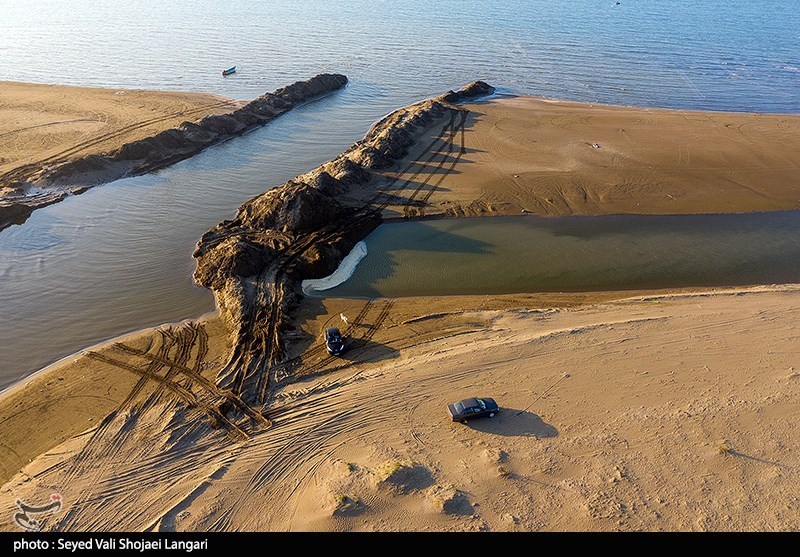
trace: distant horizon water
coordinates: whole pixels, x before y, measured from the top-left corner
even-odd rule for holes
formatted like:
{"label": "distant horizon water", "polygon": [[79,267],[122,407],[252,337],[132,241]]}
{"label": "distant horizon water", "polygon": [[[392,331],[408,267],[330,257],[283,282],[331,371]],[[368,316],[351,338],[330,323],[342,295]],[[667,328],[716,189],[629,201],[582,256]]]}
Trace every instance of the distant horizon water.
{"label": "distant horizon water", "polygon": [[[4,0],[0,7],[4,35],[0,41],[0,79],[40,83],[207,92],[244,100],[321,72],[345,73],[374,101],[379,99],[413,101],[481,78],[510,92],[569,100],[653,107],[768,112],[800,112],[800,12],[792,2],[769,0],[756,3],[739,0],[676,1],[542,0],[521,3],[510,0],[440,0],[433,4],[428,0],[327,2],[323,0],[263,1],[257,0],[118,0],[107,4],[84,0]],[[236,75],[223,78],[221,70],[236,65]]]}
{"label": "distant horizon water", "polygon": [[[344,90],[299,108],[260,129],[151,175],[117,181],[35,212],[25,224],[0,231],[0,390],[42,367],[93,344],[140,328],[196,317],[214,308],[211,293],[191,283],[192,251],[202,232],[232,216],[241,203],[332,158],[362,137],[372,123],[392,110],[480,79],[505,92],[584,102],[662,108],[750,112],[800,113],[800,10],[791,2],[621,0],[536,0],[531,2],[460,0],[349,1],[337,3],[314,0],[264,2],[256,0],[119,0],[99,3],[86,0],[1,0],[0,80],[102,87],[208,92],[244,101],[322,72],[344,73],[350,81]],[[223,78],[220,71],[235,64],[238,73]]]}

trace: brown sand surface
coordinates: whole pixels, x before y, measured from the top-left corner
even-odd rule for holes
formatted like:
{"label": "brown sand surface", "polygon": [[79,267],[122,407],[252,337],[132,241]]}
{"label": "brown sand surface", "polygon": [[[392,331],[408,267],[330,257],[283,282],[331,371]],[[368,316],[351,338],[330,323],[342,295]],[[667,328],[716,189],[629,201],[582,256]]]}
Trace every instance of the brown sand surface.
{"label": "brown sand surface", "polygon": [[[499,98],[459,106],[470,111],[462,127],[443,118],[412,150],[401,164],[385,174],[387,179],[399,178],[388,188],[402,193],[385,211],[386,216],[463,216],[514,215],[526,212],[543,215],[668,214],[725,213],[798,209],[800,200],[800,115],[684,111],[585,104],[530,97]],[[369,198],[371,191],[365,191],[358,200]]]}
{"label": "brown sand surface", "polygon": [[[0,398],[0,481],[4,481],[33,459],[69,438],[91,429],[117,408],[128,404],[130,396],[143,374],[164,373],[164,367],[151,360],[137,372],[110,365],[103,365],[95,355],[123,362],[141,363],[120,347],[124,346],[171,359],[188,357],[177,353],[187,344],[191,344],[190,357],[201,351],[216,354],[218,359],[208,356],[201,357],[203,374],[219,366],[224,354],[230,349],[227,332],[213,313],[193,322],[169,324],[129,334],[84,350],[60,361],[30,376],[2,392]],[[136,389],[140,396],[146,397],[152,394],[155,383],[151,382]],[[203,332],[191,337],[192,325]]]}
{"label": "brown sand surface", "polygon": [[90,155],[111,152],[128,143],[155,135],[164,130],[175,128],[185,121],[197,122],[207,115],[228,113],[242,103],[216,95],[201,93],[95,88],[10,82],[0,81],[0,177],[23,165],[45,166],[63,163]]}
{"label": "brown sand surface", "polygon": [[[53,491],[63,494],[63,512],[45,519],[45,528],[106,530],[425,531],[698,531],[794,531],[800,503],[800,438],[796,431],[800,416],[799,287],[790,285],[654,294],[621,293],[575,299],[561,295],[357,300],[306,300],[297,317],[309,340],[297,379],[280,386],[263,410],[270,422],[260,423],[228,408],[229,423],[213,423],[202,385],[185,370],[213,367],[228,347],[214,338],[224,332],[203,322],[208,350],[186,324],[171,333],[184,339],[164,353],[155,333],[123,341],[130,349],[106,348],[106,360],[94,358],[92,379],[84,357],[36,377],[23,398],[28,408],[57,395],[62,408],[93,383],[113,400],[97,403],[104,411],[126,401],[98,426],[99,412],[84,432],[49,450],[12,476],[0,491],[0,515],[11,517],[15,499],[44,502]],[[449,421],[445,404],[466,396],[494,396],[503,408],[498,416],[466,425]],[[353,342],[343,359],[327,357],[320,344],[319,333],[329,323],[343,327]],[[140,392],[132,391],[144,368],[160,361],[154,372],[167,380],[144,379]],[[62,388],[71,367],[85,372],[87,381]],[[119,377],[111,391],[102,375]],[[179,386],[197,395],[193,405]],[[14,530],[16,525],[4,520],[3,529]]]}
{"label": "brown sand surface", "polygon": [[[264,405],[252,406],[213,383],[231,354],[231,333],[217,316],[132,334],[66,359],[0,395],[1,445],[0,529],[14,531],[15,500],[41,505],[56,491],[64,497],[60,513],[38,517],[47,530],[457,531],[796,531],[800,503],[800,438],[796,431],[800,416],[799,285],[777,285],[696,291],[634,292],[351,300],[306,298],[293,315],[295,343]],[[463,128],[456,119],[435,123],[395,172],[385,172],[398,196],[386,209],[386,216],[519,214],[686,213],[797,209],[798,116],[678,112],[583,105],[516,97],[470,104]],[[445,405],[467,396],[494,396],[503,408],[498,416],[468,424],[450,422]],[[351,344],[343,358],[328,357],[319,337],[328,324],[342,327]],[[375,196],[374,183],[349,198],[354,202]]]}

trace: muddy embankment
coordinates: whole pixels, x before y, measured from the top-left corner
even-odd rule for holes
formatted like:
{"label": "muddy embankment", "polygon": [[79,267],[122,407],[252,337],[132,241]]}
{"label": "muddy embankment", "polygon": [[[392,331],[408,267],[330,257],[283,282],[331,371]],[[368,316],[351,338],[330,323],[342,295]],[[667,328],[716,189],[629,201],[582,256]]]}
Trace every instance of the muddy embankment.
{"label": "muddy embankment", "polygon": [[190,157],[213,145],[268,123],[284,113],[312,99],[339,89],[346,85],[348,79],[342,74],[320,74],[310,79],[296,82],[261,96],[225,114],[210,114],[197,123],[186,121],[176,128],[165,130],[151,137],[130,142],[111,152],[104,154],[94,154],[75,159],[68,158],[69,151],[61,158],[20,166],[0,177],[0,230],[11,224],[24,222],[34,209],[60,201],[69,194],[79,193],[91,186],[130,176],[145,174]]}
{"label": "muddy embankment", "polygon": [[[449,116],[451,120],[467,112],[456,103],[493,93],[493,87],[478,81],[463,88],[395,111],[376,123],[363,138],[336,158],[243,204],[234,219],[224,221],[203,235],[194,254],[196,261],[195,282],[213,291],[221,314],[234,334],[232,354],[217,378],[220,387],[229,388],[250,403],[266,403],[272,386],[291,378],[292,371],[285,358],[289,344],[302,338],[292,325],[290,313],[302,295],[299,285],[302,279],[323,277],[333,272],[347,253],[382,222],[382,209],[406,193],[401,185],[386,180],[379,171],[390,170],[431,126]],[[368,187],[375,193],[365,202],[342,202],[349,191]]]}

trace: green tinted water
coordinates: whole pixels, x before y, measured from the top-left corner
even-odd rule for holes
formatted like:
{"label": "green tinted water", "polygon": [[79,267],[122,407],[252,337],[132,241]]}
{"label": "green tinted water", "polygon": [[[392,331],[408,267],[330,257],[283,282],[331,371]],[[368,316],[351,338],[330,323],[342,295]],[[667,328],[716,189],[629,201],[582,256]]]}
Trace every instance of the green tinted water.
{"label": "green tinted water", "polygon": [[738,215],[572,217],[567,218],[509,217],[382,224],[365,241],[368,253],[348,280],[335,288],[311,294],[335,297],[361,297],[478,294],[646,289],[700,286],[727,286],[800,282],[800,211]]}

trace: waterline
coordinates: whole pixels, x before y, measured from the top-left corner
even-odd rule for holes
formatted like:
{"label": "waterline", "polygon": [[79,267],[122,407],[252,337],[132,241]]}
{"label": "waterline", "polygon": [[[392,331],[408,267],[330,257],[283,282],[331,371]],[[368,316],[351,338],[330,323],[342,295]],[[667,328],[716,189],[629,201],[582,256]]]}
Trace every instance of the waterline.
{"label": "waterline", "polygon": [[365,298],[411,296],[480,295],[547,292],[577,292],[800,283],[800,211],[767,213],[707,215],[568,217],[496,217],[424,221],[383,224],[365,239],[369,253],[347,281],[317,296]]}
{"label": "waterline", "polygon": [[301,284],[301,288],[306,295],[312,295],[317,292],[328,290],[346,282],[352,275],[355,271],[358,265],[368,254],[366,242],[360,241],[354,247],[342,261],[334,273],[324,278],[303,280]]}

